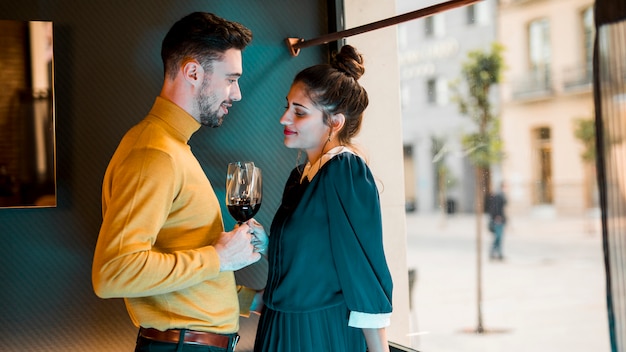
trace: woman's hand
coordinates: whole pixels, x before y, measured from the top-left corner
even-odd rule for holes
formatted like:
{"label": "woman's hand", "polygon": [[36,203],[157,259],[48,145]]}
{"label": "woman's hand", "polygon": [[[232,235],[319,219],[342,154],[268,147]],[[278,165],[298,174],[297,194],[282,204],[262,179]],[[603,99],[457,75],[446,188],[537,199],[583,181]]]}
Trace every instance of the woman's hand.
{"label": "woman's hand", "polygon": [[264,307],[263,294],[264,290],[259,290],[261,291],[257,291],[255,295],[251,304],[250,311],[252,313],[258,314],[259,315],[261,314]]}
{"label": "woman's hand", "polygon": [[390,351],[386,334],[386,328],[363,328],[362,330],[365,338],[367,346],[367,350],[371,352],[388,352]]}
{"label": "woman's hand", "polygon": [[251,243],[254,247],[254,251],[263,254],[265,254],[269,242],[269,238],[267,234],[262,225],[253,218],[247,221],[246,223],[250,228],[250,232],[253,238],[252,237]]}

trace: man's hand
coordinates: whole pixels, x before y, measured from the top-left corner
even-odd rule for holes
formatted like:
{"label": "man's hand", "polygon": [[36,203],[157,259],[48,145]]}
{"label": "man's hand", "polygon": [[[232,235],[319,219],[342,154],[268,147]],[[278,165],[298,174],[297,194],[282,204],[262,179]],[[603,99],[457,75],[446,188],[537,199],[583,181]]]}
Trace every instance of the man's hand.
{"label": "man's hand", "polygon": [[228,232],[222,232],[217,242],[214,246],[219,256],[220,262],[220,271],[235,271],[247,266],[256,262],[261,258],[260,254],[254,251],[254,247],[251,243],[253,239],[251,228],[246,223]]}
{"label": "man's hand", "polygon": [[250,228],[252,232],[253,239],[252,240],[252,244],[254,247],[254,252],[265,253],[269,242],[268,236],[262,225],[254,219],[249,219],[246,223]]}

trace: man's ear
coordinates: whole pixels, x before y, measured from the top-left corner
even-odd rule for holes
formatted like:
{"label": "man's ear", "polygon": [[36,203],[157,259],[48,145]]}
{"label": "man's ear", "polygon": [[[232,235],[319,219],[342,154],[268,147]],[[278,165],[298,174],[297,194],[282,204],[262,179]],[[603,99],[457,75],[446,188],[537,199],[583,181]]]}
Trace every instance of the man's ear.
{"label": "man's ear", "polygon": [[344,114],[340,113],[331,116],[331,128],[334,134],[340,131],[343,127],[345,123],[345,118]]}
{"label": "man's ear", "polygon": [[183,63],[182,70],[183,75],[184,79],[192,85],[198,87],[202,84],[203,78],[204,70],[200,64],[195,60],[188,60]]}

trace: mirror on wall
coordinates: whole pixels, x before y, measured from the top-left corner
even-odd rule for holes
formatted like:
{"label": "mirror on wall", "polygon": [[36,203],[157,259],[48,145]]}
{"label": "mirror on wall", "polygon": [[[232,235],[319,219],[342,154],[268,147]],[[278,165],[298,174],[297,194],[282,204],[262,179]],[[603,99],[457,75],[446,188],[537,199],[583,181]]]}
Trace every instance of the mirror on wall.
{"label": "mirror on wall", "polygon": [[24,21],[0,20],[0,102],[0,207],[56,207],[55,119],[54,112],[53,25],[50,21]]}

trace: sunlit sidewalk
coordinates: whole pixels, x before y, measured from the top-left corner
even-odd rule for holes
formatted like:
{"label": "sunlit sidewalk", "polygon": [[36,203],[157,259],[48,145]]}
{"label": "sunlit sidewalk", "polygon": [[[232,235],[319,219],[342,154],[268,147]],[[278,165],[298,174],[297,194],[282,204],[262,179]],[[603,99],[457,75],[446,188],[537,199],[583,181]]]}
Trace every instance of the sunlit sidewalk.
{"label": "sunlit sidewalk", "polygon": [[[421,215],[407,214],[407,265],[417,271],[412,298],[412,346],[422,352],[441,352],[540,351],[597,352],[610,351],[605,296],[605,279],[600,230],[597,218],[512,218],[506,230],[503,244],[505,259],[501,261],[490,261],[487,253],[492,238],[484,223],[482,228],[481,261],[477,260],[477,228],[475,215],[469,214],[455,214],[444,219],[440,214]],[[481,276],[480,284],[482,299],[478,299],[478,273],[479,263]],[[486,332],[481,334],[475,333],[480,327]]]}

